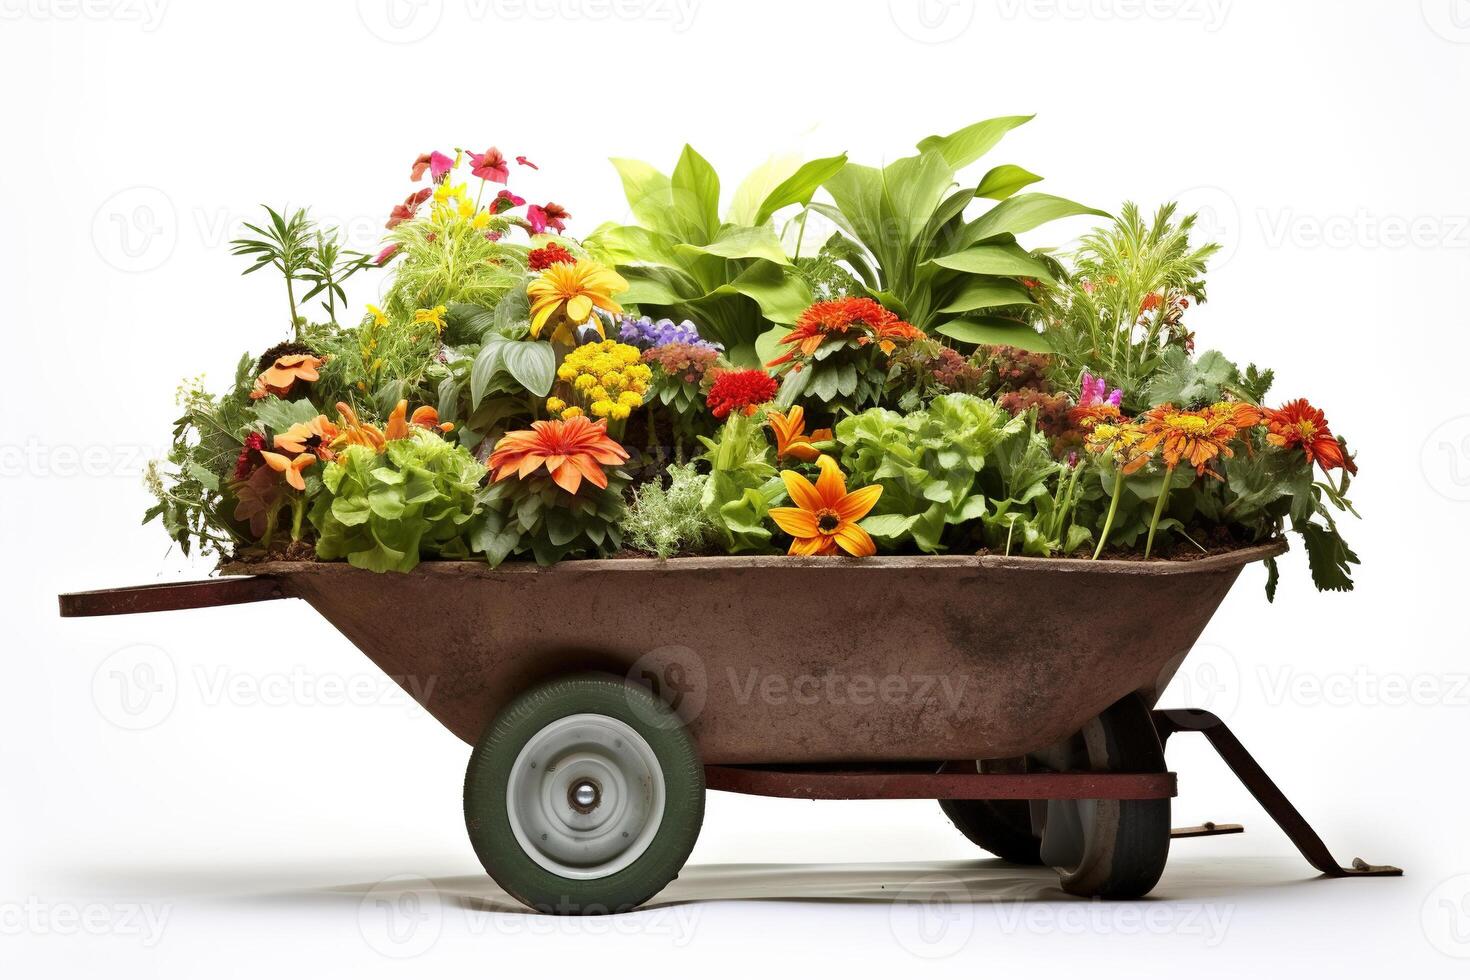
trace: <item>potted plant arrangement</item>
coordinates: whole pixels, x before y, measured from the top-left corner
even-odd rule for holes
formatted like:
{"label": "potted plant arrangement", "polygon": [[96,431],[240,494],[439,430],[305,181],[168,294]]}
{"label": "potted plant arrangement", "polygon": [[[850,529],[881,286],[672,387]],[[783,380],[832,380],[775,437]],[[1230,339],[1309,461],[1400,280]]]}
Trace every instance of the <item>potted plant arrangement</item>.
{"label": "potted plant arrangement", "polygon": [[[185,386],[170,455],[149,469],[149,512],[182,551],[218,555],[228,576],[203,591],[123,590],[109,598],[63,597],[69,614],[139,611],[284,597],[305,598],[393,675],[435,674],[430,712],[476,748],[465,789],[470,837],[491,875],[530,905],[564,912],[633,907],[676,874],[697,835],[705,786],[786,795],[917,795],[937,799],[972,840],[1013,859],[1054,865],[1070,892],[1111,897],[1140,896],[1157,881],[1170,835],[1162,742],[1184,722],[1162,723],[1153,703],[1245,563],[1264,560],[1270,598],[1286,533],[1299,537],[1318,589],[1348,591],[1356,558],[1338,531],[1356,461],[1312,401],[1272,398],[1272,371],[1197,347],[1190,324],[1216,244],[1197,241],[1194,216],[1124,204],[1112,214],[1030,188],[1042,178],[1018,165],[973,166],[1028,117],[1013,115],[920,140],[914,153],[877,168],[840,156],[762,166],[725,197],[715,168],[688,146],[668,174],[645,162],[614,159],[632,217],[572,238],[560,203],[530,203],[515,190],[534,162],[496,149],[445,148],[416,158],[376,256],[352,252],[304,211],[274,212],[234,245],[252,271],[274,270],[285,316],[238,365],[227,391]],[[765,695],[773,677],[795,692],[813,668],[907,692],[895,700],[830,690],[814,704]],[[1035,241],[1055,219],[1091,215],[1098,226],[1065,249]],[[374,267],[388,273],[374,303],[350,304],[348,281]],[[854,773],[769,768],[900,764],[880,788]],[[919,694],[920,675],[961,689]],[[392,606],[403,615],[369,620],[361,610]]]}

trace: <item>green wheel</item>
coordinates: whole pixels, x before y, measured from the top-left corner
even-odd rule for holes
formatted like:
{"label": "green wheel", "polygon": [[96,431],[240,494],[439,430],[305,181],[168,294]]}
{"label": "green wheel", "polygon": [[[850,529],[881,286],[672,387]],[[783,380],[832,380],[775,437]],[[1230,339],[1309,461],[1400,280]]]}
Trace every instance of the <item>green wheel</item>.
{"label": "green wheel", "polygon": [[490,876],[517,900],[539,911],[562,914],[595,914],[630,910],[648,900],[677,876],[693,847],[703,821],[704,771],[692,741],[675,714],[646,690],[611,677],[584,675],[549,681],[520,695],[497,716],[471,755],[464,792],[466,824],[475,853]]}

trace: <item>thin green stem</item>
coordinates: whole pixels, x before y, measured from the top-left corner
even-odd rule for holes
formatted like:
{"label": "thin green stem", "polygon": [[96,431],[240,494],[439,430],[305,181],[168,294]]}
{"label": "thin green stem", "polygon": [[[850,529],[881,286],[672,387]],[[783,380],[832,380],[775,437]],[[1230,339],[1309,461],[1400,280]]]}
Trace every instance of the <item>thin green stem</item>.
{"label": "thin green stem", "polygon": [[1174,467],[1170,467],[1165,472],[1164,481],[1154,510],[1149,529],[1144,557],[1149,558],[1156,532],[1170,492]]}
{"label": "thin green stem", "polygon": [[1110,534],[1118,509],[1124,487],[1125,479],[1121,471],[1115,471],[1115,484],[1110,505],[1099,540],[1091,560],[1098,560],[1104,548]]}
{"label": "thin green stem", "polygon": [[793,261],[799,258],[808,216],[810,212],[810,207],[803,210],[800,221],[797,240],[795,244],[795,251],[793,257]]}

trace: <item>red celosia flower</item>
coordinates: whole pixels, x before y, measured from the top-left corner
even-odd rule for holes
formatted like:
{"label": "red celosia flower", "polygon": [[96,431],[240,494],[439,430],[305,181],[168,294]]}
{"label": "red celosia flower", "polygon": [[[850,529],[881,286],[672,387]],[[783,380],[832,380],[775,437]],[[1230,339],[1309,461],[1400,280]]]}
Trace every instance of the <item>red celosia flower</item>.
{"label": "red celosia flower", "polygon": [[545,206],[533,205],[528,208],[526,217],[534,234],[541,234],[548,226],[560,232],[565,231],[565,221],[572,216],[560,206],[549,201]]}
{"label": "red celosia flower", "polygon": [[530,270],[539,272],[555,264],[575,264],[576,258],[567,250],[555,242],[551,242],[544,246],[533,250],[529,253],[528,262]]}
{"label": "red celosia flower", "polygon": [[398,225],[415,217],[419,207],[434,193],[428,188],[424,188],[407,196],[403,203],[394,206],[391,212],[386,227],[391,230]]}
{"label": "red celosia flower", "polygon": [[243,480],[255,469],[264,463],[261,453],[266,447],[265,437],[261,433],[251,432],[246,435],[241,451],[238,455],[234,475],[236,480]]}
{"label": "red celosia flower", "polygon": [[1306,399],[1297,399],[1276,410],[1266,410],[1263,414],[1268,433],[1266,437],[1270,444],[1280,447],[1300,446],[1310,464],[1319,463],[1324,471],[1342,466],[1356,476],[1357,468],[1353,460],[1344,452],[1341,444],[1331,432],[1323,411],[1312,407]]}
{"label": "red celosia flower", "polygon": [[501,152],[497,148],[492,146],[482,154],[470,153],[471,173],[475,176],[485,180],[501,183],[507,183],[509,173],[507,161]]}
{"label": "red celosia flower", "polygon": [[892,352],[896,343],[922,338],[924,334],[870,298],[845,298],[815,303],[800,316],[793,330],[783,337],[780,342],[791,346],[786,353],[766,364],[769,368],[792,361],[800,356],[810,357],[826,339],[850,335],[859,345],[877,341],[885,353]]}
{"label": "red celosia flower", "polygon": [[538,166],[522,155],[518,155],[515,159],[519,165],[530,167],[532,169],[539,170]]}
{"label": "red celosia flower", "polygon": [[770,401],[775,397],[778,386],[776,379],[760,369],[750,369],[722,372],[715,379],[707,397],[707,404],[715,418],[723,420],[735,409],[747,415],[752,415],[758,406]]}

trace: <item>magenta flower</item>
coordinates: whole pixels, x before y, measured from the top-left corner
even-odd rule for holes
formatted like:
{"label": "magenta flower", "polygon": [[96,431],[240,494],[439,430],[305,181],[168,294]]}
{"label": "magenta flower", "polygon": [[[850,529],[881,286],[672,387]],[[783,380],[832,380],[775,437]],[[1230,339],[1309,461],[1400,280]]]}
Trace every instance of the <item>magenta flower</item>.
{"label": "magenta flower", "polygon": [[519,165],[529,167],[535,170],[539,170],[538,166],[532,162],[526,157],[522,155],[518,155],[515,159]]}
{"label": "magenta flower", "polygon": [[502,183],[506,183],[508,179],[508,165],[506,159],[498,149],[492,146],[482,154],[470,153],[471,173],[484,180]]}
{"label": "magenta flower", "polygon": [[525,199],[511,192],[507,189],[501,189],[492,202],[489,209],[492,215],[500,213],[525,204]]}
{"label": "magenta flower", "polygon": [[559,233],[565,230],[565,220],[572,216],[560,206],[549,201],[545,206],[532,205],[528,208],[526,217],[534,234],[540,234],[548,227],[553,228]]}
{"label": "magenta flower", "polygon": [[399,248],[398,243],[391,243],[379,252],[374,258],[374,265],[382,266],[395,255]]}
{"label": "magenta flower", "polygon": [[435,150],[431,153],[422,154],[415,160],[411,173],[411,180],[416,181],[422,179],[425,169],[429,171],[431,179],[434,183],[440,182],[449,171],[453,169],[454,159]]}
{"label": "magenta flower", "polygon": [[1120,388],[1108,389],[1105,379],[1101,377],[1094,377],[1089,371],[1084,370],[1081,380],[1081,389],[1079,401],[1079,407],[1086,407],[1105,403],[1116,407],[1120,406],[1123,394]]}
{"label": "magenta flower", "polygon": [[415,217],[419,208],[432,194],[431,189],[424,188],[407,196],[403,203],[395,205],[392,210],[386,227],[391,230],[398,225]]}

